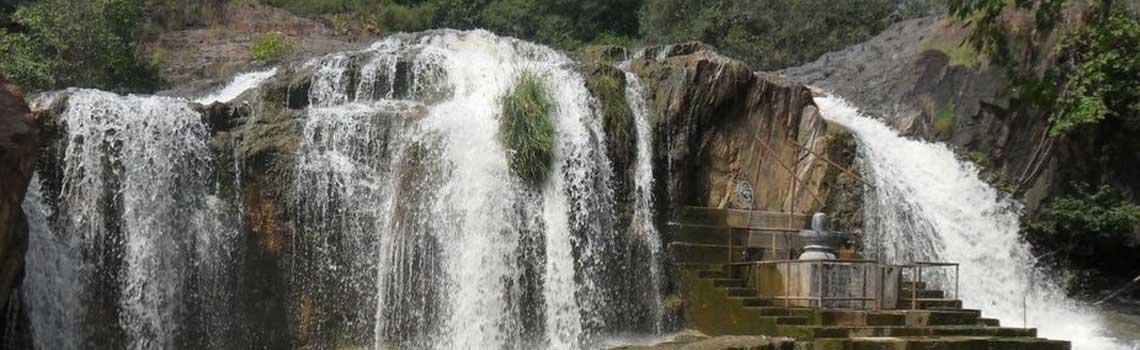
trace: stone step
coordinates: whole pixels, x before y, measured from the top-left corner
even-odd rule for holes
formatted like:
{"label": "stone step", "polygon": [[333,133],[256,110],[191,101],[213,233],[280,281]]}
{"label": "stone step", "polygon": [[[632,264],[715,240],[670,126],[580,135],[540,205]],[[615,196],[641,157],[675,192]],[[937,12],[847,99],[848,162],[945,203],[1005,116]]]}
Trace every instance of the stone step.
{"label": "stone step", "polygon": [[712,280],[714,287],[746,287],[746,283],[744,280],[738,279],[717,278]]}
{"label": "stone step", "polygon": [[1010,337],[1025,337],[1032,338],[1036,337],[1036,329],[969,326],[944,326],[922,327],[896,326],[830,326],[812,325],[792,326],[778,326],[780,335],[801,339],[836,338],[885,337],[921,337],[954,336]]}
{"label": "stone step", "polygon": [[798,316],[776,316],[777,325],[807,325],[810,321],[808,317]]}
{"label": "stone step", "polygon": [[697,272],[698,277],[702,278],[713,279],[725,279],[729,278],[729,272],[722,270],[702,270]]}
{"label": "stone step", "polygon": [[901,314],[886,313],[844,309],[826,309],[818,311],[819,321],[822,325],[836,325],[865,326],[869,325],[876,326],[887,326],[896,325],[900,326],[906,324],[906,316]]}
{"label": "stone step", "polygon": [[777,306],[745,306],[744,309],[750,312],[756,313],[763,316],[796,316],[791,314],[791,312],[789,308]]}
{"label": "stone step", "polygon": [[980,313],[975,310],[952,311],[948,310],[899,310],[897,311],[890,311],[885,313],[899,314],[905,317],[907,326],[943,326],[960,325],[964,326],[977,325]]}
{"label": "stone step", "polygon": [[1000,327],[1000,322],[998,319],[990,318],[979,318],[977,324],[981,326],[994,327]]}
{"label": "stone step", "polygon": [[757,291],[754,289],[746,287],[726,287],[721,289],[725,290],[729,297],[752,297],[757,295]]}
{"label": "stone step", "polygon": [[732,239],[731,242],[734,245],[743,245],[743,242],[747,236],[747,231],[735,232],[732,227],[725,226],[694,224],[685,224],[680,226],[674,241],[688,243],[713,244],[726,245],[730,243],[730,234]]}
{"label": "stone step", "polygon": [[668,245],[668,251],[674,262],[681,264],[722,264],[739,261],[743,255],[743,247],[739,246],[730,247],[723,245],[700,244],[679,242],[673,242]]}
{"label": "stone step", "polygon": [[924,282],[917,282],[909,281],[904,279],[904,281],[900,284],[900,288],[905,289],[911,289],[913,285],[914,286],[918,286],[916,287],[921,290],[926,289],[926,283]]}
{"label": "stone step", "polygon": [[912,349],[935,350],[969,350],[973,349],[998,350],[1070,350],[1071,346],[1068,342],[1034,338],[1012,337],[987,337],[954,336],[950,337],[867,337],[844,339],[815,339],[814,344],[814,350],[907,350]]}
{"label": "stone step", "polygon": [[742,306],[749,307],[769,306],[780,305],[771,299],[762,297],[750,296],[730,296],[729,299],[739,302]]}
{"label": "stone step", "polygon": [[[962,304],[961,300],[951,299],[941,299],[939,300],[918,300],[917,305],[919,309],[931,309],[935,308],[944,309],[951,308],[949,309],[961,308]],[[908,297],[899,298],[899,302],[898,304],[899,308],[907,309],[912,307],[912,302]]]}
{"label": "stone step", "polygon": [[[921,299],[945,299],[945,292],[941,290],[933,290],[921,289],[917,291],[917,297]],[[909,288],[904,288],[899,291],[899,297],[909,298],[913,296],[914,291]]]}

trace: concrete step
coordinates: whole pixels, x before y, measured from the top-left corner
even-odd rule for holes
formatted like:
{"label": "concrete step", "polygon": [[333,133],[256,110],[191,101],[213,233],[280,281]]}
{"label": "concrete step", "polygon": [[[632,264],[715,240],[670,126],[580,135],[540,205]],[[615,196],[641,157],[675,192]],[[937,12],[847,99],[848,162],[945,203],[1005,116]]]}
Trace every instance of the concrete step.
{"label": "concrete step", "polygon": [[743,247],[739,246],[730,247],[723,245],[700,244],[679,242],[673,242],[668,245],[669,253],[675,263],[684,264],[722,264],[726,263],[739,261],[743,255]]}
{"label": "concrete step", "polygon": [[[961,300],[949,299],[943,299],[939,300],[918,300],[917,305],[919,309],[930,309],[937,308],[941,309],[952,308],[961,308],[962,304]],[[899,300],[899,308],[912,308],[912,302],[909,297],[901,297]]]}
{"label": "concrete step", "polygon": [[838,309],[826,309],[818,311],[819,321],[822,325],[877,326],[890,326],[895,325],[900,326],[906,324],[906,316],[901,314],[862,311],[860,310]]}
{"label": "concrete step", "polygon": [[955,336],[1006,337],[1025,337],[1032,338],[1036,337],[1036,329],[990,327],[970,326],[945,326],[923,327],[895,326],[852,326],[791,325],[777,327],[781,335],[801,339],[838,338],[883,337],[922,337]]}
{"label": "concrete step", "polygon": [[727,245],[730,243],[730,237],[732,238],[731,243],[734,245],[742,245],[747,235],[747,231],[734,232],[733,228],[727,226],[696,224],[684,224],[679,227],[675,242]]}
{"label": "concrete step", "polygon": [[698,277],[702,278],[715,279],[725,279],[729,278],[729,272],[722,270],[702,270],[698,272]]}
{"label": "concrete step", "polygon": [[908,326],[920,327],[927,326],[950,326],[954,325],[967,326],[977,325],[980,313],[975,310],[952,311],[948,310],[898,310],[884,313],[900,314],[904,316],[906,320],[905,324]]}
{"label": "concrete step", "polygon": [[775,319],[777,320],[777,325],[807,325],[810,321],[808,317],[798,316],[779,316]]}
{"label": "concrete step", "polygon": [[746,287],[746,281],[739,279],[735,279],[717,278],[712,280],[714,287]]}
{"label": "concrete step", "polygon": [[921,289],[926,289],[926,283],[924,282],[916,282],[910,281],[903,279],[905,280],[901,283],[900,288],[905,289],[909,289],[913,287],[911,286],[917,286],[918,289],[923,290]]}
{"label": "concrete step", "polygon": [[[935,290],[921,289],[917,291],[917,297],[921,299],[945,299],[945,292],[941,290]],[[911,298],[914,292],[911,288],[904,288],[899,290],[899,297]]]}
{"label": "concrete step", "polygon": [[990,327],[1000,327],[1000,322],[998,319],[990,318],[979,318],[978,321],[978,325]]}
{"label": "concrete step", "polygon": [[869,337],[845,339],[818,339],[814,341],[814,350],[907,350],[912,349],[935,350],[1063,350],[1070,350],[1071,346],[1068,342],[1033,338],[1027,338],[952,336],[954,337]]}
{"label": "concrete step", "polygon": [[730,297],[753,297],[757,295],[757,291],[754,289],[746,287],[726,287],[721,289],[725,290]]}
{"label": "concrete step", "polygon": [[746,311],[756,313],[763,316],[793,316],[788,308],[776,306],[745,306],[744,308]]}
{"label": "concrete step", "polygon": [[752,296],[730,296],[729,299],[734,300],[738,302],[743,306],[747,307],[770,306],[777,306],[782,305],[768,298]]}

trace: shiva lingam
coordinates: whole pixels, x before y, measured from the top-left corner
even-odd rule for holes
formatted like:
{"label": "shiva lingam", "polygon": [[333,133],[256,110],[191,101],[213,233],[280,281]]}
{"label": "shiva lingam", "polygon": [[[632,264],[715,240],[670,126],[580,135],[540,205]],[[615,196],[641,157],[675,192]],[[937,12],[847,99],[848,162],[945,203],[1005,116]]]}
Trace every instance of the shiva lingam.
{"label": "shiva lingam", "polygon": [[805,245],[803,253],[799,256],[798,260],[824,260],[837,259],[835,254],[837,247],[848,239],[848,233],[830,231],[828,215],[824,213],[815,213],[812,218],[811,225],[811,229],[800,230],[799,235],[803,240]]}

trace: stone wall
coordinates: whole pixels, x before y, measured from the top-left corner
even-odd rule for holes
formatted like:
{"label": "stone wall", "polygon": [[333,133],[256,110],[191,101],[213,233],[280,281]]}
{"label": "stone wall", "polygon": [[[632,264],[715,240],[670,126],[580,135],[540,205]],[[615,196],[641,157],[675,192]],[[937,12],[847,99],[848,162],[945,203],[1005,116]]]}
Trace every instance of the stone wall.
{"label": "stone wall", "polygon": [[24,266],[24,256],[27,249],[28,236],[28,224],[21,206],[31,179],[37,154],[38,133],[33,123],[33,117],[19,89],[0,77],[0,165],[0,246],[0,347],[16,344],[19,339],[9,339],[15,334],[7,334],[5,330],[14,329],[15,326],[6,324],[20,315],[18,302],[11,302],[19,299],[13,296],[23,277]]}

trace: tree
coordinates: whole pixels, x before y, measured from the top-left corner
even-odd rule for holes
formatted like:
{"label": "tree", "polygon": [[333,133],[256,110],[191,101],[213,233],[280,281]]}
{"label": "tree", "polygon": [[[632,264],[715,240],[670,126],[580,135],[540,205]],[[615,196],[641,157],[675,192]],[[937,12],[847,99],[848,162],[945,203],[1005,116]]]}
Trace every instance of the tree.
{"label": "tree", "polygon": [[827,52],[863,41],[878,33],[889,25],[897,8],[894,0],[837,1],[823,0],[779,0],[763,1],[741,0],[651,0],[644,4],[641,20],[641,34],[651,43],[664,43],[697,40],[716,46],[728,55],[745,61],[756,69],[771,70],[805,63]]}
{"label": "tree", "polygon": [[100,88],[122,92],[149,91],[157,88],[158,82],[156,69],[140,58],[136,40],[143,19],[142,0],[93,0],[87,1],[45,0],[20,6],[12,16],[13,22],[23,28],[24,32],[6,33],[0,41],[0,73],[33,90],[51,89],[72,86]]}

